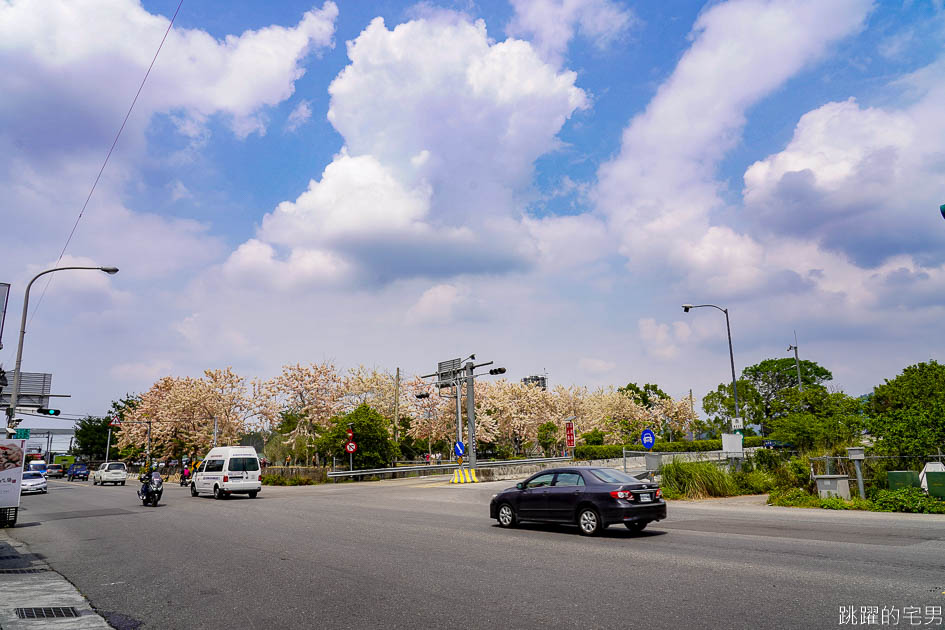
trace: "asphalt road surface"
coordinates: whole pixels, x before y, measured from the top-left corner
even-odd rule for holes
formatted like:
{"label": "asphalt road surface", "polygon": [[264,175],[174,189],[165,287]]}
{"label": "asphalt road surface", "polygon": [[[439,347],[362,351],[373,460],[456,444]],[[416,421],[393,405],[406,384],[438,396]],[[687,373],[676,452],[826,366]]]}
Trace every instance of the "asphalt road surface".
{"label": "asphalt road surface", "polygon": [[131,629],[442,628],[842,628],[841,607],[871,606],[919,610],[924,628],[938,627],[926,607],[945,606],[945,516],[837,512],[766,507],[757,498],[669,503],[669,518],[634,536],[623,527],[611,527],[599,538],[580,537],[572,526],[525,525],[513,530],[500,529],[487,517],[490,496],[512,481],[450,487],[440,478],[286,488],[265,488],[258,498],[190,498],[188,490],[168,483],[160,507],[143,508],[135,495],[135,485],[100,487],[51,479],[49,494],[24,497],[17,527],[9,531],[71,581],[115,627]]}

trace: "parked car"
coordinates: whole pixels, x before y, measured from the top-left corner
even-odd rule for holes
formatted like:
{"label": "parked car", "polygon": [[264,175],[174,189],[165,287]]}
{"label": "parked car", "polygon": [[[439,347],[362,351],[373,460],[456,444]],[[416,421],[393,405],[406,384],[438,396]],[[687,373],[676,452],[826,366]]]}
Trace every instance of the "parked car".
{"label": "parked car", "polygon": [[84,480],[87,481],[89,477],[89,470],[87,464],[72,464],[67,471],[67,478],[70,482],[76,479]]}
{"label": "parked car", "polygon": [[47,481],[45,476],[39,471],[24,471],[22,476],[21,487],[21,494],[34,493],[47,493]]}
{"label": "parked car", "polygon": [[65,474],[62,464],[48,464],[46,468],[46,477],[48,478],[52,477],[59,478],[63,478]]}
{"label": "parked car", "polygon": [[127,470],[126,465],[122,462],[107,462],[100,465],[100,467],[92,473],[92,485],[110,483],[117,485],[124,485],[127,477]]}
{"label": "parked car", "polygon": [[534,521],[577,524],[582,535],[594,536],[610,525],[621,523],[633,532],[641,532],[650,522],[666,519],[667,509],[658,484],[639,480],[617,469],[580,467],[551,469],[539,472],[526,480],[493,496],[490,505],[490,517],[496,519],[501,527],[510,528],[522,521]]}
{"label": "parked car", "polygon": [[218,447],[211,450],[193,475],[190,487],[192,496],[196,497],[201,492],[212,493],[215,499],[224,499],[233,494],[248,494],[250,498],[255,498],[261,489],[260,468],[258,456],[253,447]]}

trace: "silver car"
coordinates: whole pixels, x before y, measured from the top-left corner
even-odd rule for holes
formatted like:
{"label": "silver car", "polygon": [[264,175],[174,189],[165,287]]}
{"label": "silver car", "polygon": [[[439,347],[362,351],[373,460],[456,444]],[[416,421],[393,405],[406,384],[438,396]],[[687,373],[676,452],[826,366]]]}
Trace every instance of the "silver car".
{"label": "silver car", "polygon": [[23,474],[21,484],[21,494],[34,493],[47,493],[47,482],[46,478],[41,472],[33,471],[25,471]]}
{"label": "silver car", "polygon": [[98,469],[93,472],[92,477],[92,481],[93,485],[109,483],[119,485],[124,485],[127,477],[127,470],[124,462],[107,462],[100,465]]}

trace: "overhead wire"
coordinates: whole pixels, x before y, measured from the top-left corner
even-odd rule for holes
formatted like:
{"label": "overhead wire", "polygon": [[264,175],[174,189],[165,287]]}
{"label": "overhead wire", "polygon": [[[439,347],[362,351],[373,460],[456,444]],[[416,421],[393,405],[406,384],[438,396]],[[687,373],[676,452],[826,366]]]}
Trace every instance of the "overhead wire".
{"label": "overhead wire", "polygon": [[[184,0],[180,0],[157,49],[128,110],[87,196],[85,201],[76,219],[68,237],[58,257],[55,267],[58,268],[61,261],[72,239],[113,152],[140,95],[161,50],[181,8]],[[28,323],[31,324],[32,320],[40,306],[52,280],[54,274],[49,274],[40,296],[32,310]]]}

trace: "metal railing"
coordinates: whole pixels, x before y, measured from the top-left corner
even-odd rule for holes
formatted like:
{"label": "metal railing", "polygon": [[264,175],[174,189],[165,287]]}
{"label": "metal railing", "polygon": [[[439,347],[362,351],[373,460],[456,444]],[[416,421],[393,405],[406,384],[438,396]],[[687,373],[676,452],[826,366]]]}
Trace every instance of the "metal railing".
{"label": "metal railing", "polygon": [[[461,467],[457,462],[452,463],[411,466],[403,466],[391,468],[365,469],[358,470],[329,472],[328,477],[333,479],[347,477],[357,477],[383,475],[392,475],[402,473],[440,471],[448,472]],[[478,461],[476,468],[488,468],[505,466],[563,462],[571,461],[571,456],[566,457],[492,461]]]}

